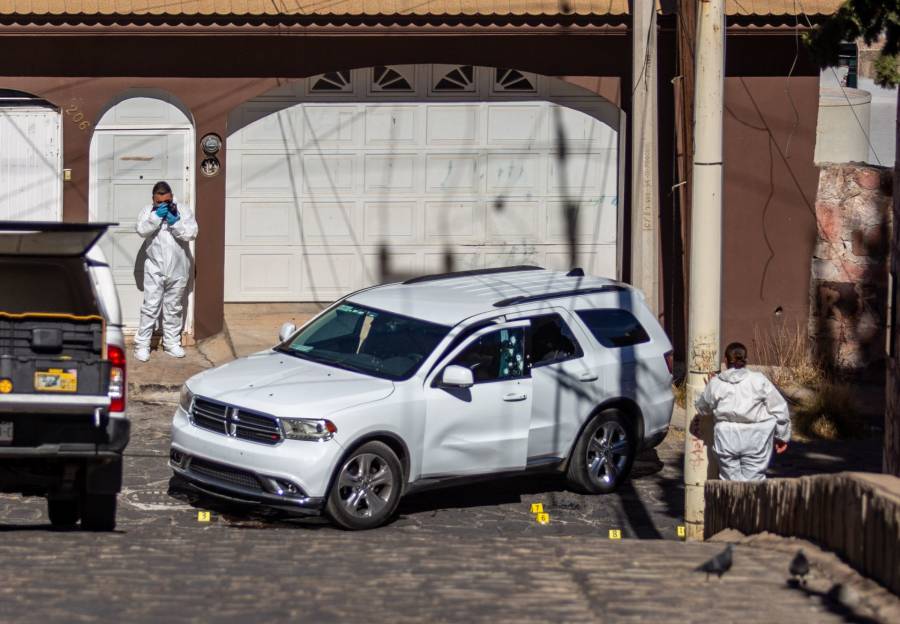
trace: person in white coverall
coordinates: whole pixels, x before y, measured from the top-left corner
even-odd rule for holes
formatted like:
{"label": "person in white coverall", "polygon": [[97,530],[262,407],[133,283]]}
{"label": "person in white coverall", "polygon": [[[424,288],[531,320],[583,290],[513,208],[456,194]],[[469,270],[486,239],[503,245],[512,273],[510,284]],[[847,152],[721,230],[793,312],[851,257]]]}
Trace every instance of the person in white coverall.
{"label": "person in white coverall", "polygon": [[788,405],[780,393],[764,374],[746,369],[747,349],[741,343],[732,343],[726,348],[725,357],[727,369],[711,379],[695,404],[699,413],[713,416],[715,421],[713,449],[718,458],[720,479],[735,481],[763,481],[772,455],[773,444],[777,453],[785,452],[792,433]]}
{"label": "person in white coverall", "polygon": [[163,349],[170,356],[181,358],[185,353],[180,343],[183,323],[183,298],[190,277],[191,265],[188,243],[197,237],[198,227],[191,211],[187,207],[176,205],[171,189],[166,182],[158,182],[152,190],[153,203],[142,210],[137,221],[136,230],[142,238],[147,239],[144,265],[143,284],[144,297],[141,311],[139,328],[135,337],[135,357],[140,361],[147,361],[150,356],[150,342],[158,318],[162,310]]}

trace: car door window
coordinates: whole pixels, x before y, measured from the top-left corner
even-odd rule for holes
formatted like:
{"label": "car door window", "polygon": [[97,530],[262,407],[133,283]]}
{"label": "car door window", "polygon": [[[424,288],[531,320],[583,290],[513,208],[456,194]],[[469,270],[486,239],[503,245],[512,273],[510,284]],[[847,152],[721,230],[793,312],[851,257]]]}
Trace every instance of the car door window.
{"label": "car door window", "polygon": [[529,359],[532,366],[542,366],[581,357],[583,353],[577,341],[569,328],[558,314],[552,314],[531,318],[531,339],[529,349]]}
{"label": "car door window", "polygon": [[519,378],[526,375],[524,339],[524,328],[518,327],[498,330],[487,334],[477,339],[456,357],[450,364],[463,366],[472,370],[475,383],[481,383]]}
{"label": "car door window", "polygon": [[635,317],[629,311],[618,309],[577,310],[578,315],[601,345],[610,348],[620,348],[648,342],[650,338],[646,331]]}

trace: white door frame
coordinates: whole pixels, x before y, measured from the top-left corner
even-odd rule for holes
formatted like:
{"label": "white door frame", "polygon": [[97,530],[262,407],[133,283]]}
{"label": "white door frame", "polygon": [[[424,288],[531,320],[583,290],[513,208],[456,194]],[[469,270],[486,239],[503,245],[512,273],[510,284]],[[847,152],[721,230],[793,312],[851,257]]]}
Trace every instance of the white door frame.
{"label": "white door frame", "polygon": [[[186,202],[196,217],[196,178],[193,164],[195,156],[195,132],[193,126],[188,124],[173,124],[169,125],[104,125],[95,129],[90,141],[89,156],[89,221],[97,221],[98,202],[97,197],[98,135],[123,134],[144,135],[164,133],[181,133],[185,135],[184,148],[184,187],[189,198],[177,198]],[[188,303],[185,315],[184,334],[193,335],[194,308],[195,310],[194,293],[196,287],[196,283],[188,295]],[[191,254],[195,257],[195,241],[189,243]],[[134,334],[137,328],[127,328],[125,334]]]}

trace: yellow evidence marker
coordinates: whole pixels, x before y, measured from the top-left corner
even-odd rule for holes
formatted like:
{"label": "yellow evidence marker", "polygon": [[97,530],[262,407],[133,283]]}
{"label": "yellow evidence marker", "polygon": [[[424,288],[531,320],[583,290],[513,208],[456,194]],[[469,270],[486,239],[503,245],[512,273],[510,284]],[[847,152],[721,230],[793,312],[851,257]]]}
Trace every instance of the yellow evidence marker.
{"label": "yellow evidence marker", "polygon": [[198,522],[210,522],[211,518],[211,513],[208,511],[198,511],[198,515],[197,518]]}
{"label": "yellow evidence marker", "polygon": [[542,513],[544,512],[536,514],[536,520],[540,525],[545,525],[550,523],[550,517],[548,513]]}
{"label": "yellow evidence marker", "polygon": [[622,537],[621,530],[619,529],[609,529],[609,539],[614,540],[620,540]]}
{"label": "yellow evidence marker", "polygon": [[536,514],[542,513],[544,512],[542,503],[532,503],[531,506],[531,513]]}
{"label": "yellow evidence marker", "polygon": [[685,526],[681,525],[680,525],[676,527],[676,533],[678,538],[684,539],[686,536],[686,531]]}

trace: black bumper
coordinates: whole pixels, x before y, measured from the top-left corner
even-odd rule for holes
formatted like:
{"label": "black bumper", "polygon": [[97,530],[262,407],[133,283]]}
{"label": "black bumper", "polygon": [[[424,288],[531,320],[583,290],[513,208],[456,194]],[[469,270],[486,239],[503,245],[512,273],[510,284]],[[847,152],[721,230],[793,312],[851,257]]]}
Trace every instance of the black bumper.
{"label": "black bumper", "polygon": [[22,446],[0,446],[0,459],[59,458],[108,458],[113,459],[121,457],[130,439],[130,421],[123,418],[109,418],[105,428],[98,429],[95,441],[67,442],[63,440],[56,440],[44,442],[37,438],[34,445]]}

